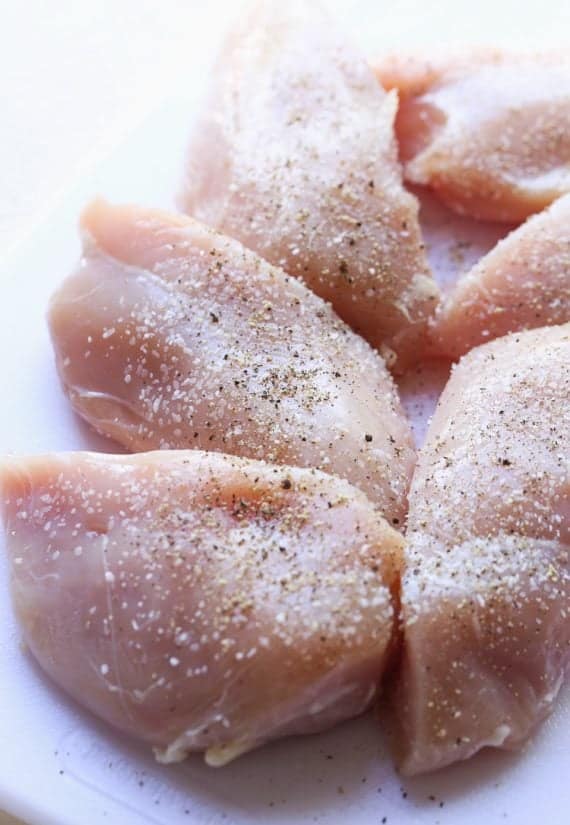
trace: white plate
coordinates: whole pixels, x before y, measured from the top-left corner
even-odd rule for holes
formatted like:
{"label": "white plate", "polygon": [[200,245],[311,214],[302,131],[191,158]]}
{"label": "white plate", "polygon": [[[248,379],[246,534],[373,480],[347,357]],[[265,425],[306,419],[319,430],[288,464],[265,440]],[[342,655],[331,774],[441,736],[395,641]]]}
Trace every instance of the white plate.
{"label": "white plate", "polygon": [[[565,825],[570,819],[570,751],[569,744],[570,692],[566,690],[554,714],[520,756],[489,753],[432,777],[402,781],[394,772],[380,724],[370,716],[344,725],[327,734],[275,743],[220,770],[207,768],[197,756],[174,768],[157,765],[148,751],[99,723],[50,684],[21,648],[9,603],[4,554],[0,553],[0,732],[0,807],[26,819],[32,825],[164,824],[223,825],[260,822],[268,825],[346,822],[355,825],[386,822],[392,825],[471,825],[503,823]],[[112,451],[114,445],[92,434],[70,411],[57,382],[44,316],[49,294],[72,267],[79,249],[76,233],[77,212],[92,195],[169,207],[178,183],[194,94],[201,85],[195,81],[190,94],[173,98],[156,111],[103,163],[99,164],[22,247],[1,273],[0,350],[3,354],[0,453],[31,453],[82,448]],[[418,43],[427,33],[469,32],[462,19],[445,17],[457,4],[395,3],[395,10],[378,12],[376,3],[339,3],[348,25],[365,30],[365,45],[384,44],[409,21],[409,42]],[[449,231],[438,226],[447,213],[434,210],[426,218],[434,262],[443,274],[457,269],[457,248],[449,248]],[[433,383],[419,378],[412,393],[409,378],[403,388],[421,440],[427,414],[433,405]],[[489,246],[498,232],[481,230],[475,239],[468,222],[452,219],[453,232],[475,241],[465,255],[464,266]],[[493,4],[484,4],[488,27]],[[493,41],[509,39],[505,27]],[[501,18],[506,25],[505,3]]]}

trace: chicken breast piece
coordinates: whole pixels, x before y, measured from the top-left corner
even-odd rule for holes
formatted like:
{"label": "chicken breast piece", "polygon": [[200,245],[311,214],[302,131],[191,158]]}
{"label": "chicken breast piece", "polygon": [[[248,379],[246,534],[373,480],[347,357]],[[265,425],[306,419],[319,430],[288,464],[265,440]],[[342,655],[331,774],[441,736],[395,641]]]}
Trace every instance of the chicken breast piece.
{"label": "chicken breast piece", "polygon": [[432,336],[436,348],[440,353],[456,359],[477,345],[513,331],[570,322],[570,195],[567,195],[511,233],[475,265],[471,271],[462,278],[442,305],[433,325]]}
{"label": "chicken breast piece", "polygon": [[420,355],[426,320],[436,306],[438,290],[431,276],[418,223],[418,203],[403,187],[393,127],[398,97],[382,92],[365,60],[357,54],[318,4],[295,0],[285,4],[274,1],[258,3],[231,34],[216,67],[211,89],[196,123],[191,143],[182,203],[184,210],[235,238],[306,283],[332,305],[341,318],[387,356],[398,352],[397,369]]}
{"label": "chicken breast piece", "polygon": [[161,762],[181,761],[190,751],[204,751],[207,763],[220,766],[266,741],[285,735],[316,732],[364,711],[373,701],[391,643],[394,621],[391,591],[395,588],[403,541],[360,492],[346,482],[316,471],[278,466],[202,451],[176,451],[124,456],[76,453],[9,459],[0,467],[5,528],[12,572],[12,599],[28,646],[45,671],[75,699],[114,726],[153,745]]}
{"label": "chicken breast piece", "polygon": [[282,463],[319,468],[348,479],[361,488],[381,509],[389,521],[399,525],[405,513],[407,491],[415,459],[410,428],[402,412],[393,382],[380,356],[346,327],[328,306],[299,282],[240,245],[186,217],[131,207],[112,207],[99,200],[86,209],[82,219],[84,256],[76,271],[53,297],[48,317],[61,379],[75,409],[101,433],[110,436],[134,452],[160,448],[200,448]]}
{"label": "chicken breast piece", "polygon": [[396,128],[407,180],[428,186],[452,209],[475,218],[504,222],[520,222],[570,191],[570,57],[565,53],[546,55],[509,55],[492,50],[453,60],[432,62],[411,58],[386,58],[375,67],[380,81],[386,89],[398,89],[401,99]]}
{"label": "chicken breast piece", "polygon": [[401,768],[406,775],[429,771],[468,757],[486,746],[516,748],[551,710],[570,657],[570,324],[511,335],[476,349],[460,361],[444,391],[429,430],[412,484],[402,595],[404,646],[401,666],[393,700],[400,723]]}

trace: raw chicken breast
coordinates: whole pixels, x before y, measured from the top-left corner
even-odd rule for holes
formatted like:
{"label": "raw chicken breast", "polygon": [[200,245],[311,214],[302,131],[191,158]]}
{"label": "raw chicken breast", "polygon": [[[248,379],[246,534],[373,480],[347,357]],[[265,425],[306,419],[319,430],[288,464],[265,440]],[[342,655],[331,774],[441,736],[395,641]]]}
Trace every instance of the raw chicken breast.
{"label": "raw chicken breast", "polygon": [[562,323],[570,321],[570,195],[567,195],[511,233],[462,278],[442,306],[433,326],[433,339],[439,352],[453,358],[463,355],[475,346],[512,331]]}
{"label": "raw chicken breast", "polygon": [[391,590],[395,587],[402,541],[360,492],[348,483],[312,470],[292,469],[198,450],[122,456],[77,453],[10,459],[0,468],[14,605],[28,646],[48,674],[78,701],[116,727],[154,745],[160,761],[178,761],[192,751],[206,751],[206,762],[218,766],[269,740],[285,735],[315,732],[364,711],[373,700],[389,649],[394,623]]}
{"label": "raw chicken breast", "polygon": [[406,177],[411,182],[428,185],[451,209],[476,218],[505,222],[520,222],[570,190],[570,58],[566,53],[536,56],[511,55],[489,51],[454,60],[429,62],[411,58],[387,58],[376,66],[378,78],[387,89],[398,89],[401,99],[396,125]]}
{"label": "raw chicken breast", "polygon": [[415,459],[411,434],[392,381],[381,358],[308,289],[239,244],[186,217],[131,207],[112,207],[100,201],[91,205],[83,215],[84,259],[52,300],[49,319],[61,379],[75,409],[96,428],[135,452],[159,448],[201,448],[293,465],[316,467],[348,479],[366,492],[390,521],[397,525],[405,515],[407,490]]}
{"label": "raw chicken breast", "polygon": [[398,98],[379,89],[369,65],[353,50],[317,2],[261,2],[230,36],[215,72],[212,87],[196,124],[190,149],[183,203],[186,212],[236,238],[290,274],[302,278],[312,290],[331,303],[339,316],[386,355],[399,354],[398,369],[421,353],[425,321],[436,305],[438,291],[430,273],[419,228],[417,200],[403,189],[393,126]]}
{"label": "raw chicken breast", "polygon": [[570,651],[570,324],[511,335],[471,351],[457,366],[441,398],[420,457],[412,485],[402,595],[404,646],[400,675],[393,696],[401,727],[401,767],[407,775],[432,770],[468,757],[485,746],[515,748],[551,710],[568,664]]}

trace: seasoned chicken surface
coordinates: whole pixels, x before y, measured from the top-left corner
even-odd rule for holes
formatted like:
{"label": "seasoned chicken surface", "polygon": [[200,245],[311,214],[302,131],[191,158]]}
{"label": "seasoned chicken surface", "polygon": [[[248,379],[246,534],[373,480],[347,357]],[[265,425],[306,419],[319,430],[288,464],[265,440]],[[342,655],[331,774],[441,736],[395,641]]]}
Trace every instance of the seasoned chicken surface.
{"label": "seasoned chicken surface", "polygon": [[356,53],[317,2],[259,2],[232,33],[219,60],[208,97],[197,120],[191,143],[182,203],[185,211],[240,241],[292,275],[301,278],[353,328],[387,356],[397,353],[396,370],[421,354],[425,323],[437,303],[438,291],[430,273],[418,222],[418,201],[403,188],[393,127],[397,104],[396,93],[384,94],[366,61]]}
{"label": "seasoned chicken surface", "polygon": [[75,409],[98,430],[135,452],[159,448],[197,448],[325,470],[345,478],[363,490],[396,526],[405,515],[407,490],[415,458],[409,426],[401,410],[395,387],[382,359],[299,281],[270,265],[238,243],[208,229],[190,218],[153,210],[110,206],[100,201],[89,206],[82,218],[84,255],[80,265],[52,299],[49,321],[61,379]]}
{"label": "seasoned chicken surface", "polygon": [[402,772],[412,774],[432,770],[470,756],[485,746],[515,748],[552,709],[570,657],[570,324],[511,335],[471,351],[456,367],[440,401],[419,459],[412,486],[402,589],[403,657],[393,699],[400,723]]}
{"label": "seasoned chicken surface", "polygon": [[285,735],[315,732],[364,711],[374,699],[392,637],[394,618],[391,590],[395,587],[403,541],[360,492],[345,481],[321,473],[193,450],[121,456],[75,453],[5,459],[0,469],[4,522],[11,565],[13,602],[28,646],[46,672],[76,700],[116,727],[153,745],[161,762],[178,761],[192,751],[204,751],[207,763],[218,766],[269,740]]}
{"label": "seasoned chicken surface", "polygon": [[475,218],[504,222],[520,222],[570,191],[570,58],[567,53],[544,55],[510,55],[492,50],[457,59],[428,61],[401,57],[387,58],[376,65],[377,76],[385,89],[397,89],[401,99],[396,126],[406,178],[412,182],[429,186],[452,209]]}
{"label": "seasoned chicken surface", "polygon": [[570,194],[560,199],[545,211],[528,219],[526,223],[511,233],[475,265],[471,271],[462,278],[442,305],[433,325],[432,337],[438,352],[456,359],[480,344],[514,331],[570,322]]}

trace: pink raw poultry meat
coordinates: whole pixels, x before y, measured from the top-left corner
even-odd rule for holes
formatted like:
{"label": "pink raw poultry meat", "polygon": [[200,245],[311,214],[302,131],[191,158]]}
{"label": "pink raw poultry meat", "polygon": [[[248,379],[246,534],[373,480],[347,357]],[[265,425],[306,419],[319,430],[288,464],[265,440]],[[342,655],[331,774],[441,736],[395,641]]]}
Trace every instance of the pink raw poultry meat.
{"label": "pink raw poultry meat", "polygon": [[317,3],[294,2],[261,2],[233,31],[220,58],[211,89],[195,128],[190,148],[183,200],[184,210],[238,240],[309,285],[312,290],[331,303],[339,316],[386,355],[398,354],[397,369],[421,355],[426,321],[437,303],[438,291],[430,272],[420,232],[417,200],[403,188],[393,127],[398,98],[380,89],[370,68]]}
{"label": "pink raw poultry meat", "polygon": [[475,265],[470,272],[463,276],[441,306],[433,325],[432,336],[437,352],[456,359],[477,345],[513,331],[570,322],[570,194],[561,198],[543,212],[528,219],[526,223],[511,233]]}
{"label": "pink raw poultry meat", "polygon": [[153,745],[161,761],[178,761],[192,751],[206,751],[207,763],[218,766],[265,742],[285,735],[315,732],[364,711],[373,702],[390,647],[395,619],[391,593],[396,584],[403,541],[359,491],[346,482],[313,470],[283,467],[197,450],[121,456],[76,453],[8,459],[0,470],[14,604],[27,644],[46,672],[78,701],[118,728]]}
{"label": "pink raw poultry meat", "polygon": [[170,448],[201,448],[293,465],[315,467],[340,476],[359,486],[394,524],[401,524],[405,514],[407,491],[415,458],[410,429],[401,408],[394,385],[381,357],[343,323],[326,304],[303,285],[241,245],[187,217],[149,209],[110,206],[99,200],[86,209],[82,219],[84,254],[81,263],[52,299],[49,320],[60,376],[75,409],[97,429],[134,451]]}
{"label": "pink raw poultry meat", "polygon": [[510,55],[492,50],[454,59],[426,61],[402,57],[383,59],[375,69],[384,88],[398,90],[401,99],[396,125],[406,177],[411,182],[429,186],[452,209],[475,218],[511,223],[522,221],[570,191],[570,59],[567,52],[548,55]]}
{"label": "pink raw poultry meat", "polygon": [[552,709],[570,656],[570,324],[510,335],[472,351],[460,361],[442,395],[415,473],[411,493],[402,594],[404,645],[401,670],[393,701],[401,724],[401,770],[409,774],[432,770],[470,756],[485,746],[516,748]]}

